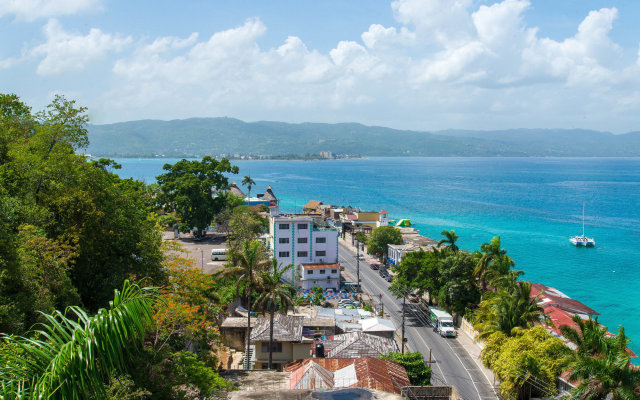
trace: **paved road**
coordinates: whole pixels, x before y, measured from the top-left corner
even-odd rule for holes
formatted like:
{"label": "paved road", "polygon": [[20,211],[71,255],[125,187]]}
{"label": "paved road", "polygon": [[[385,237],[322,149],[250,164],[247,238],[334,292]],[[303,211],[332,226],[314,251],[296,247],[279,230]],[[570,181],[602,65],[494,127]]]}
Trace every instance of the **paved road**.
{"label": "paved road", "polygon": [[[421,352],[428,362],[431,350],[432,384],[437,385],[449,385],[454,386],[460,395],[466,400],[474,400],[497,399],[491,385],[478,367],[458,341],[452,338],[442,338],[432,330],[426,314],[415,304],[407,302],[407,307],[405,313],[405,333],[409,350]],[[376,297],[381,293],[385,312],[388,314],[398,329],[399,335],[402,325],[402,301],[391,295],[388,290],[390,284],[380,277],[378,271],[372,270],[366,262],[360,260],[360,275],[363,291]],[[339,261],[352,276],[356,277],[356,261],[354,253],[340,242]]]}

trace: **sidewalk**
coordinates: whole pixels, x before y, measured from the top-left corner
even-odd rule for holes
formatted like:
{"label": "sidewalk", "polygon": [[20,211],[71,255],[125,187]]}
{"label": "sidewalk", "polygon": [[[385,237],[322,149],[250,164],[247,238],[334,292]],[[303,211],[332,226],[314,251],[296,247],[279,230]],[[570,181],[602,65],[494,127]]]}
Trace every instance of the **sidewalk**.
{"label": "sidewalk", "polygon": [[482,350],[481,349],[466,332],[460,330],[457,339],[458,341],[474,361],[478,368],[487,379],[487,380],[495,389],[499,384],[499,380],[495,377],[494,373],[483,364],[480,355]]}

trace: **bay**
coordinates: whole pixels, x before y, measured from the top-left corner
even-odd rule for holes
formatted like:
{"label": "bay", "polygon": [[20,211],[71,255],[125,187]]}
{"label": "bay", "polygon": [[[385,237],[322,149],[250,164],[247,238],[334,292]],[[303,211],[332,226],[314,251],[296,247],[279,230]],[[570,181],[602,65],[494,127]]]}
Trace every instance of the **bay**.
{"label": "bay", "polygon": [[[365,210],[387,209],[392,219],[409,218],[423,235],[439,240],[443,229],[454,229],[459,236],[460,247],[472,250],[500,234],[503,246],[516,263],[516,268],[526,271],[523,279],[552,286],[601,313],[599,320],[613,333],[621,323],[629,337],[637,340],[630,347],[640,354],[640,174],[640,158],[381,158],[330,161],[234,161],[240,168],[239,176],[229,178],[239,183],[244,175],[249,175],[258,183],[252,193],[262,192],[271,184],[283,211],[299,211],[308,200],[319,200],[328,204],[357,206]],[[123,167],[117,174],[153,183],[165,163],[174,163],[178,159],[116,159]],[[596,239],[596,248],[575,248],[567,239],[582,232],[582,202],[586,205],[585,233]]]}

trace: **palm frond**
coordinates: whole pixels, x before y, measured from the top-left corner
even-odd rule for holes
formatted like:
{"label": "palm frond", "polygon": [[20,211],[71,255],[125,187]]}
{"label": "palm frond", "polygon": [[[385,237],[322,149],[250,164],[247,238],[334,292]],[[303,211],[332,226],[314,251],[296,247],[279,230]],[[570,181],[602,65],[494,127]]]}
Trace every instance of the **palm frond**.
{"label": "palm frond", "polygon": [[79,307],[69,307],[65,313],[57,311],[52,315],[44,315],[46,322],[42,324],[40,329],[31,333],[30,337],[17,337],[3,336],[6,346],[17,351],[2,352],[0,398],[7,399],[29,398],[82,399],[92,397],[101,397],[104,393],[104,382],[112,371],[123,371],[129,351],[141,345],[146,327],[152,320],[152,305],[156,298],[157,288],[142,288],[126,281],[121,291],[115,290],[114,300],[110,301],[108,309],[100,309],[96,315],[90,316]]}

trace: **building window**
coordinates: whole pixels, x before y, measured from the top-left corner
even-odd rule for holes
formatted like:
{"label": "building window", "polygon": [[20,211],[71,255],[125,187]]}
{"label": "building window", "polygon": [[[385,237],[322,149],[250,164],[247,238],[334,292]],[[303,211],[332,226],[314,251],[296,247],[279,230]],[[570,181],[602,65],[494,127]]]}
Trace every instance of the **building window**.
{"label": "building window", "polygon": [[337,270],[336,269],[332,269],[331,272],[332,274],[336,274],[337,272]]}
{"label": "building window", "polygon": [[290,228],[289,223],[280,223],[278,227],[280,228],[278,229],[285,230]]}
{"label": "building window", "polygon": [[298,238],[297,242],[300,244],[304,244],[308,243],[308,238],[304,237],[300,237],[302,238]]}
{"label": "building window", "polygon": [[297,253],[297,257],[308,257],[308,252],[306,251],[298,251]]}
{"label": "building window", "polygon": [[282,251],[278,253],[278,257],[282,258],[286,258],[290,257],[290,253],[287,251]]}
{"label": "building window", "polygon": [[297,226],[299,230],[303,230],[308,229],[308,224],[306,223],[299,223],[301,224],[297,224],[299,225]]}
{"label": "building window", "polygon": [[322,250],[324,251],[317,251],[316,250],[315,255],[319,257],[320,256],[326,256],[326,251]]}
{"label": "building window", "polygon": [[[272,343],[272,351],[275,353],[281,353],[282,351],[282,343],[280,342],[276,342]],[[266,342],[261,343],[261,349],[263,353],[268,353],[269,351],[269,344],[268,342]]]}
{"label": "building window", "polygon": [[288,239],[290,238],[279,238],[279,243],[282,244],[288,244],[290,240]]}
{"label": "building window", "polygon": [[312,275],[313,274],[313,270],[308,270],[307,273],[307,275]]}
{"label": "building window", "polygon": [[316,243],[326,243],[326,237],[316,237]]}
{"label": "building window", "polygon": [[318,272],[320,272],[320,274],[326,274],[326,270],[322,269]]}

